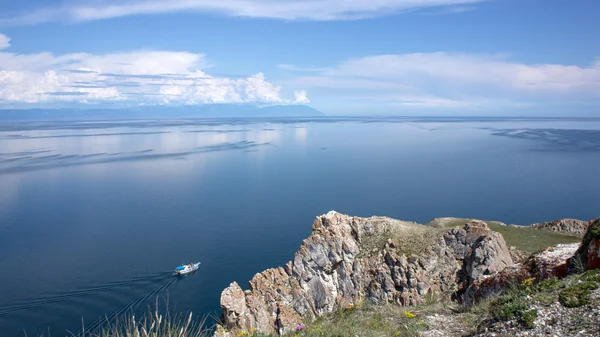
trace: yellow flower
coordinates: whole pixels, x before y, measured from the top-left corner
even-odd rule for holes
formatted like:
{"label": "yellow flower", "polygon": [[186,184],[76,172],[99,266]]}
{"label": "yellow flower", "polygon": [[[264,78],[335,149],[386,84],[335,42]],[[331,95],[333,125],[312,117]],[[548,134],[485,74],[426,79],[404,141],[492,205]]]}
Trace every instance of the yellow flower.
{"label": "yellow flower", "polygon": [[527,291],[531,291],[531,287],[535,279],[533,276],[532,278],[528,278],[522,281],[522,286],[524,286]]}
{"label": "yellow flower", "polygon": [[416,317],[416,315],[408,311],[405,311],[404,314],[405,317],[411,319]]}
{"label": "yellow flower", "polygon": [[248,332],[247,331],[243,331],[237,334],[239,335],[236,336],[240,337],[243,337],[248,335]]}

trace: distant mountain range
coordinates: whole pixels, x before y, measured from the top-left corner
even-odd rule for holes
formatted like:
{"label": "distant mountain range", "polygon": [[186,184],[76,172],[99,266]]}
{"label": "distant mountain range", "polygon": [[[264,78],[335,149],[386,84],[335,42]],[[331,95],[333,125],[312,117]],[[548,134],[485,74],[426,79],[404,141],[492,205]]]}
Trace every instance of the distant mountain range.
{"label": "distant mountain range", "polygon": [[129,119],[162,118],[208,117],[212,118],[227,117],[246,117],[250,118],[259,117],[311,117],[324,116],[323,113],[307,105],[289,105],[259,106],[251,104],[206,104],[202,105],[173,107],[159,106],[147,106],[130,108],[108,109],[77,109],[73,108],[53,109],[0,109],[0,120],[83,120]]}

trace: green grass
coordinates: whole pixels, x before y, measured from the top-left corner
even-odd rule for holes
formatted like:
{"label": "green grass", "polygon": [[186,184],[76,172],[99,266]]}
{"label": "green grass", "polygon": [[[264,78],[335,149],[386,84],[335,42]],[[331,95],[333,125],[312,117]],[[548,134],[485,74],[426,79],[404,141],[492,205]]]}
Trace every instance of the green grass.
{"label": "green grass", "polygon": [[480,327],[486,323],[490,317],[491,305],[494,299],[487,298],[472,305],[463,305],[454,310],[457,314],[464,314],[464,322],[466,326],[470,331],[474,333],[480,330]]}
{"label": "green grass", "polygon": [[[416,336],[420,331],[424,331],[428,328],[423,321],[422,317],[434,307],[425,307],[417,309],[409,309],[394,305],[372,306],[366,305],[366,306],[341,309],[334,313],[326,315],[318,319],[313,323],[304,327],[301,331],[290,334],[289,337],[346,337],[359,336],[363,337]],[[249,337],[255,337],[250,334]]]}
{"label": "green grass", "polygon": [[319,320],[299,333],[293,335],[309,337],[340,337],[355,336],[368,337],[391,336],[414,336],[419,332],[427,328],[423,323],[419,316],[412,317],[411,313],[404,314],[404,308],[387,306],[380,307],[369,307],[361,308],[349,311],[342,310],[324,319]]}
{"label": "green grass", "polygon": [[531,228],[517,228],[508,226],[504,226],[493,222],[487,222],[490,229],[499,233],[502,234],[508,246],[514,246],[519,250],[529,254],[533,253],[557,244],[572,243],[580,242],[581,238],[580,237]]}
{"label": "green grass", "polygon": [[[531,254],[551,246],[558,244],[581,242],[580,237],[538,229],[507,226],[495,221],[485,221],[490,229],[502,234],[508,246],[513,246],[524,253]],[[442,228],[446,229],[456,227],[462,227],[466,223],[473,219],[461,218],[449,218],[445,219],[436,219],[428,225],[435,228]]]}

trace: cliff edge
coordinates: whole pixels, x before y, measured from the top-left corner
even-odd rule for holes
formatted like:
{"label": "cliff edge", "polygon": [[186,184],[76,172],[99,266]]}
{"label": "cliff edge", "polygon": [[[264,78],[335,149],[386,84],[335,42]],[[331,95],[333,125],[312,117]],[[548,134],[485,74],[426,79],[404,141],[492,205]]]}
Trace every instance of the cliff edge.
{"label": "cliff edge", "polygon": [[444,229],[381,217],[362,218],[347,216],[333,211],[316,218],[311,235],[304,241],[292,260],[283,267],[270,269],[255,275],[250,282],[250,289],[245,291],[234,281],[221,295],[222,319],[223,326],[217,329],[216,336],[235,336],[238,332],[251,331],[269,335],[282,335],[295,331],[298,326],[339,309],[355,306],[365,301],[378,304],[393,303],[402,306],[414,306],[424,303],[429,295],[465,302],[474,292],[470,288],[483,278],[501,272],[508,267],[514,266],[514,261],[502,235],[490,230],[485,222],[473,220],[458,228]]}

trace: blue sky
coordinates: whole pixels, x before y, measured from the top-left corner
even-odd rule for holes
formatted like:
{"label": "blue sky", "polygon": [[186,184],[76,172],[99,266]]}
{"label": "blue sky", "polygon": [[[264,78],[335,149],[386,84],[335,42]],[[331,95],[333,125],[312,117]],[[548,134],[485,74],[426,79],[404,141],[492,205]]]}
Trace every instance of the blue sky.
{"label": "blue sky", "polygon": [[377,114],[424,115],[535,115],[600,116],[600,22],[600,1],[520,0],[238,0],[204,0],[56,1],[44,0],[16,1],[0,0],[0,108],[60,107],[112,107],[161,104],[174,106],[213,103],[308,104],[331,115]]}

